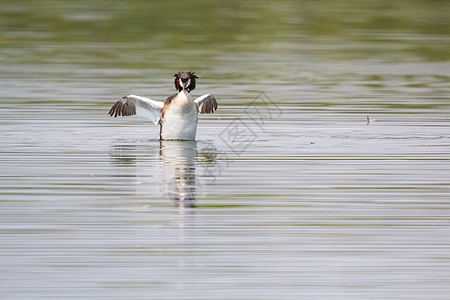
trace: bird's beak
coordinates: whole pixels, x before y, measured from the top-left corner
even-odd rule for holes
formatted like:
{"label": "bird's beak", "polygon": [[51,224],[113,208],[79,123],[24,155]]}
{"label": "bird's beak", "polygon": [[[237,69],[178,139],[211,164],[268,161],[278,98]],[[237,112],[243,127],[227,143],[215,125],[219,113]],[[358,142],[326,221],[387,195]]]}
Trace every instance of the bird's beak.
{"label": "bird's beak", "polygon": [[179,83],[183,90],[185,89],[185,86],[182,80],[180,79],[179,78]]}

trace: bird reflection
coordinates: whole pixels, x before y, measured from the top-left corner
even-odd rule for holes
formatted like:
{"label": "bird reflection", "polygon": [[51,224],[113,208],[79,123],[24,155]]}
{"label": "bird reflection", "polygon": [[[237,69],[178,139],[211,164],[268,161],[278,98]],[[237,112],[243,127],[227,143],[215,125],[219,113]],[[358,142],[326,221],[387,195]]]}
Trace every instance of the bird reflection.
{"label": "bird reflection", "polygon": [[[113,163],[119,167],[117,176],[121,178],[127,177],[131,180],[135,181],[134,185],[139,192],[152,193],[156,192],[155,184],[159,185],[159,190],[172,201],[175,207],[185,208],[186,207],[195,207],[198,200],[202,194],[201,184],[198,177],[202,178],[204,184],[214,184],[217,178],[223,170],[228,169],[228,160],[224,154],[219,152],[212,142],[206,142],[167,140],[153,141],[149,144],[133,144],[115,145],[113,150],[110,154]],[[158,160],[161,162],[158,173],[158,164],[157,164]]]}
{"label": "bird reflection", "polygon": [[172,140],[166,141],[162,140],[160,143],[160,156],[163,163],[163,176],[164,184],[167,188],[166,192],[167,196],[171,199],[176,207],[194,207],[197,200],[201,193],[200,185],[197,181],[196,174],[197,144],[196,141],[176,141]]}

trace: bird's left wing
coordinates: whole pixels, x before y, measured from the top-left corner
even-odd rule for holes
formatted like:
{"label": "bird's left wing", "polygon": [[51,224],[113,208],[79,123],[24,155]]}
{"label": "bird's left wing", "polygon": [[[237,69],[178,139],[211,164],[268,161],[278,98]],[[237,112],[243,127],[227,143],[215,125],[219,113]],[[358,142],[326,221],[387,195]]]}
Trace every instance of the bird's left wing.
{"label": "bird's left wing", "polygon": [[199,110],[199,113],[202,114],[214,113],[217,109],[217,102],[213,94],[206,94],[201,96],[194,100]]}
{"label": "bird's left wing", "polygon": [[124,97],[113,105],[108,114],[115,117],[120,116],[130,116],[134,115],[146,118],[158,125],[161,116],[161,112],[164,105],[164,102],[157,101],[144,97],[134,95],[130,95]]}

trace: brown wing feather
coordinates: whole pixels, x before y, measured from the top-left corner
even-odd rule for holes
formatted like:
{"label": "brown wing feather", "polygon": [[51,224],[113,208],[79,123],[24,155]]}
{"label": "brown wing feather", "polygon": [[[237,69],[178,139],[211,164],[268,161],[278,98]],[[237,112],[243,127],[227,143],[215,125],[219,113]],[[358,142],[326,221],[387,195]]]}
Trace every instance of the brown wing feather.
{"label": "brown wing feather", "polygon": [[114,117],[121,116],[128,116],[135,115],[136,113],[136,101],[128,99],[127,97],[123,97],[123,98],[115,103],[112,107],[109,112],[109,115]]}
{"label": "brown wing feather", "polygon": [[201,106],[201,110],[200,112],[201,114],[205,114],[214,113],[217,108],[217,102],[214,96],[213,95],[209,95],[203,102]]}

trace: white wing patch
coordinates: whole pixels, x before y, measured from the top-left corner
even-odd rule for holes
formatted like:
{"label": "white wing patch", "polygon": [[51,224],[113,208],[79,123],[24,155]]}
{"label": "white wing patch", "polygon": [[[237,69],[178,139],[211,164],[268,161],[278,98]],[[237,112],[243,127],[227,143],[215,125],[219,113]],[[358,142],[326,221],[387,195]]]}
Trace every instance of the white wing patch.
{"label": "white wing patch", "polygon": [[109,115],[114,117],[121,116],[130,116],[134,115],[148,119],[155,123],[155,125],[159,125],[159,122],[161,117],[161,113],[164,103],[162,102],[153,100],[145,97],[133,95],[129,95],[116,102],[109,111]]}

